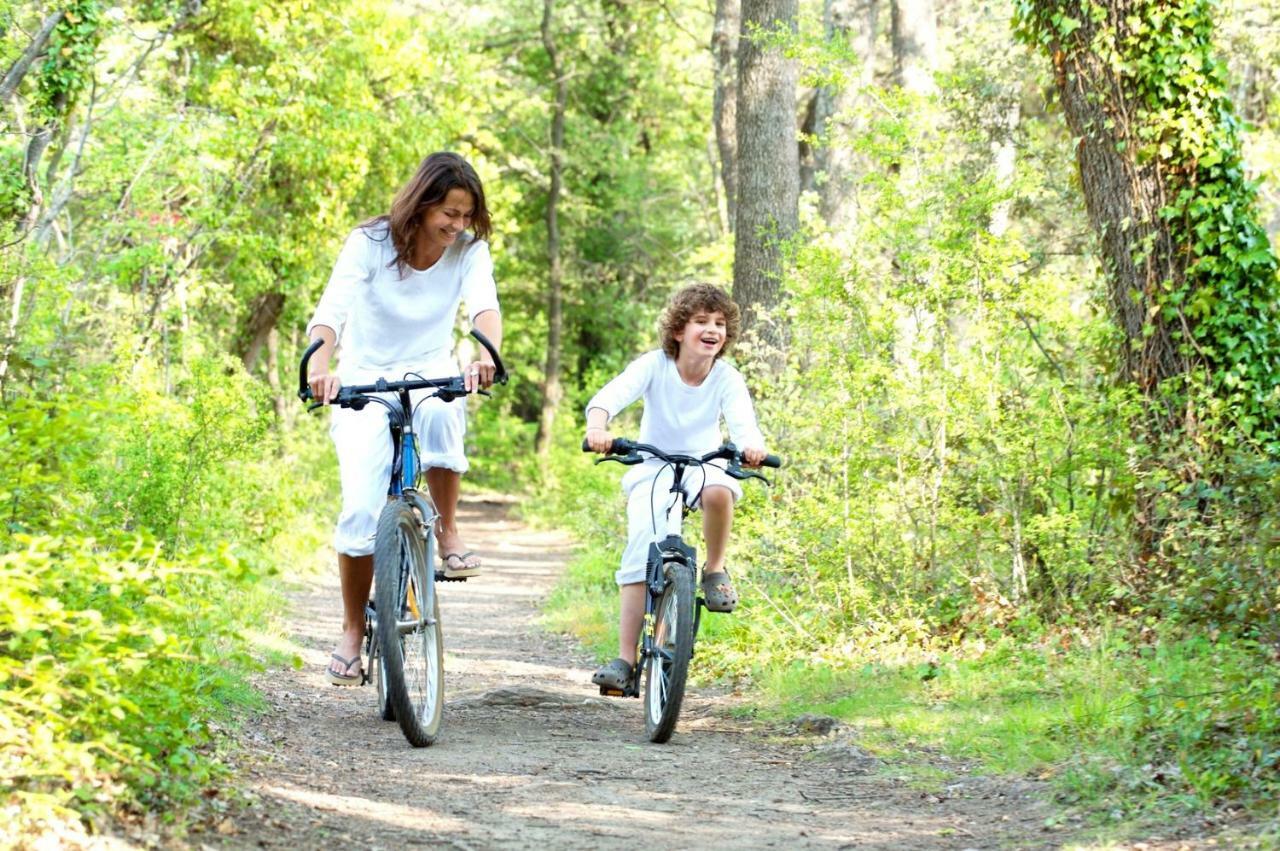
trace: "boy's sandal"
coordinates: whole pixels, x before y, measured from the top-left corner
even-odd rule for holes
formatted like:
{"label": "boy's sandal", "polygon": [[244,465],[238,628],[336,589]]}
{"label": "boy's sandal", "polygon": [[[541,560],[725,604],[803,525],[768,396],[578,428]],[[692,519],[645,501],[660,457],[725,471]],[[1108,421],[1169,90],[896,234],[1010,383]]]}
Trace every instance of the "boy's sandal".
{"label": "boy's sandal", "polygon": [[[331,658],[341,666],[341,670],[336,670],[332,663],[326,670],[326,676],[330,683],[337,686],[354,686],[361,685],[364,680],[364,674],[359,653],[349,660],[336,653],[332,653]],[[352,666],[358,666],[355,673],[351,673]]]}
{"label": "boy's sandal", "polygon": [[719,571],[714,573],[704,574],[701,583],[701,588],[707,609],[712,612],[727,613],[731,612],[735,609],[738,602],[738,596],[726,571]]}
{"label": "boy's sandal", "polygon": [[592,678],[593,684],[611,689],[624,690],[630,682],[633,674],[633,666],[620,658],[616,658],[596,671]]}

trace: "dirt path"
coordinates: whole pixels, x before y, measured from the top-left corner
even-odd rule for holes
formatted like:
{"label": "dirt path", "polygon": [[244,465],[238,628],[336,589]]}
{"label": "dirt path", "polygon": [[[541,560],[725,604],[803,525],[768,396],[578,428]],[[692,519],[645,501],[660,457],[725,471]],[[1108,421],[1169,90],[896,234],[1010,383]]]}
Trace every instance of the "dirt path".
{"label": "dirt path", "polygon": [[569,551],[555,535],[526,529],[494,503],[465,501],[461,518],[470,545],[486,557],[484,577],[442,587],[448,697],[442,736],[432,748],[411,749],[395,724],[377,719],[374,689],[336,689],[320,675],[338,628],[337,578],[327,578],[296,594],[290,628],[305,652],[305,668],[267,671],[260,684],[275,710],[245,729],[249,757],[242,776],[250,801],[194,843],[225,848],[421,847],[593,849],[619,840],[661,847],[934,849],[1059,847],[1066,837],[1042,829],[1047,810],[1033,785],[955,774],[941,791],[923,792],[836,734],[796,736],[735,721],[724,712],[728,699],[693,693],[673,741],[663,747],[646,742],[639,701],[601,699],[589,682],[591,662],[568,641],[540,632],[534,624],[537,602],[550,589]]}

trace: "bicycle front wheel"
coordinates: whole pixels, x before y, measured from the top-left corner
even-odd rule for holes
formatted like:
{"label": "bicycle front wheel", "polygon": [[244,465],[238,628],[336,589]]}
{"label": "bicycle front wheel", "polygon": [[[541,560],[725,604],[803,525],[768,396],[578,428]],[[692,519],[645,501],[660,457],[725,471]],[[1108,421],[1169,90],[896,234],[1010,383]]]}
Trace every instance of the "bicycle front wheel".
{"label": "bicycle front wheel", "polygon": [[645,662],[645,706],[646,732],[651,742],[663,743],[669,740],[676,727],[694,643],[695,596],[692,566],[673,561],[665,566],[667,584],[658,601],[652,628],[652,653]]}
{"label": "bicycle front wheel", "polygon": [[387,504],[379,519],[374,556],[377,629],[382,662],[379,673],[385,675],[387,701],[407,740],[416,747],[429,746],[438,735],[442,718],[443,696],[443,640],[433,572],[427,561],[420,519],[407,502],[397,500]]}

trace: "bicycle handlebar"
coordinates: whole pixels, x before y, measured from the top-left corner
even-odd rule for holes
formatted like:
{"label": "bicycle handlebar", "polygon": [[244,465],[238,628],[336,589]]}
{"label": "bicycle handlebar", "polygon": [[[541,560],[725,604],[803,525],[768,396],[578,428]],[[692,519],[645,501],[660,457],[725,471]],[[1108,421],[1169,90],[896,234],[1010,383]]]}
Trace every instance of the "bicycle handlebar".
{"label": "bicycle handlebar", "polygon": [[[726,472],[737,478],[757,477],[767,482],[764,477],[741,469],[744,460],[741,452],[733,443],[727,443],[715,450],[700,457],[667,453],[656,447],[623,438],[615,438],[604,458],[597,461],[614,461],[626,465],[633,465],[643,463],[645,459],[640,453],[647,453],[651,456],[670,463],[695,464],[703,464],[713,460],[725,459],[731,462]],[[778,455],[768,454],[759,466],[779,469],[783,463]],[[584,438],[581,449],[585,452],[594,452]]]}
{"label": "bicycle handlebar", "polygon": [[[341,407],[349,407],[354,400],[368,393],[423,389],[430,387],[436,388],[446,401],[466,395],[465,383],[462,376],[453,376],[448,378],[430,379],[420,378],[389,382],[380,378],[376,383],[368,385],[353,385],[341,387],[333,403]],[[308,381],[308,363],[313,354],[323,345],[324,341],[317,338],[305,351],[300,362],[298,397],[304,402],[313,398]],[[492,343],[480,330],[472,329],[470,333],[490,355],[495,365],[494,384],[506,384],[509,378],[502,360]]]}

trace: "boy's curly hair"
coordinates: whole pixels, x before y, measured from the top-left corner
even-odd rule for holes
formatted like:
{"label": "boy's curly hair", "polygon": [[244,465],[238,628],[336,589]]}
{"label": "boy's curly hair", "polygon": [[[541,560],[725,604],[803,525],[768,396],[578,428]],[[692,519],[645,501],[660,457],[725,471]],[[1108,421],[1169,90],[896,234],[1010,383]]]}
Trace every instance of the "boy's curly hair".
{"label": "boy's curly hair", "polygon": [[684,329],[694,314],[700,311],[723,313],[726,320],[726,343],[716,355],[717,359],[728,352],[741,331],[741,316],[739,307],[724,290],[714,285],[701,283],[687,286],[673,294],[660,320],[659,329],[663,351],[674,360],[678,356],[679,346],[674,337]]}

